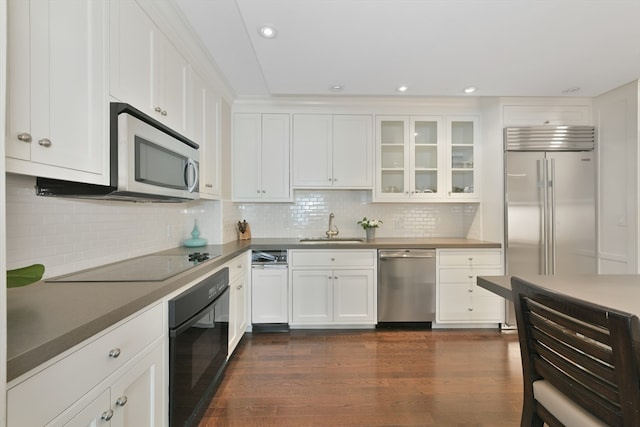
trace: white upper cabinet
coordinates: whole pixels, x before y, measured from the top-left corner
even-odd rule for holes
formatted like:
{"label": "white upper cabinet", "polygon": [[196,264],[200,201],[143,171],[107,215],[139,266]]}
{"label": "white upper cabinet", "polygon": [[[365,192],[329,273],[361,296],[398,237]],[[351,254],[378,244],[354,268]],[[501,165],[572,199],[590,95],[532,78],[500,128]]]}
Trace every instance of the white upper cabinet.
{"label": "white upper cabinet", "polygon": [[479,122],[477,118],[469,117],[450,117],[446,118],[448,137],[448,163],[447,189],[446,196],[451,199],[458,200],[462,200],[479,201],[478,186],[478,146],[477,139],[479,134]]}
{"label": "white upper cabinet", "polygon": [[373,158],[372,117],[368,115],[321,115],[293,114],[293,188],[339,188],[364,189],[371,188],[373,184]]}
{"label": "white upper cabinet", "polygon": [[443,127],[442,118],[435,116],[378,116],[377,121],[377,138],[378,154],[376,193],[376,198],[382,200],[421,201],[431,200],[442,198],[445,188],[443,183],[444,155]]}
{"label": "white upper cabinet", "polygon": [[185,136],[191,136],[188,117],[187,104],[189,65],[187,61],[163,34],[151,19],[134,0],[111,1],[111,50],[110,85],[111,95],[119,100],[130,104]]}
{"label": "white upper cabinet", "polygon": [[429,201],[436,202],[462,200],[477,201],[477,170],[476,166],[477,152],[478,119],[473,117],[412,116],[378,116],[376,120],[378,156],[375,195],[376,201],[424,202]]}
{"label": "white upper cabinet", "polygon": [[232,197],[234,201],[278,201],[287,202],[292,200],[289,171],[290,135],[289,114],[234,114],[233,123],[233,142],[232,153],[233,193]]}
{"label": "white upper cabinet", "polygon": [[221,96],[196,73],[192,71],[190,78],[190,127],[192,131],[192,139],[200,145],[200,181],[199,192],[201,198],[217,199],[221,198],[220,153],[221,148],[220,141]]}
{"label": "white upper cabinet", "polygon": [[107,83],[108,3],[82,0],[10,0],[8,4],[8,57],[6,167],[7,172],[102,184],[107,184],[109,179],[108,134],[108,88]]}
{"label": "white upper cabinet", "polygon": [[587,125],[591,124],[591,108],[586,105],[504,105],[503,110],[503,123],[505,127],[514,126],[559,125]]}

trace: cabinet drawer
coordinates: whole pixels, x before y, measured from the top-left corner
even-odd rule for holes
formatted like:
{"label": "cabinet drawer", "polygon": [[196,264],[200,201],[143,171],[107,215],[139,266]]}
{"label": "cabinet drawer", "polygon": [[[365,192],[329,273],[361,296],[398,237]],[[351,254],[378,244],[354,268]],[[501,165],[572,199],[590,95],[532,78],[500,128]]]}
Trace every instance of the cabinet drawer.
{"label": "cabinet drawer", "polygon": [[441,268],[439,271],[439,283],[458,283],[462,282],[466,283],[472,281],[475,285],[476,278],[477,276],[496,275],[502,274],[500,268]]}
{"label": "cabinet drawer", "polygon": [[501,252],[497,250],[479,251],[481,250],[471,251],[466,250],[462,251],[439,251],[438,255],[439,259],[439,266],[471,266],[494,265],[498,266],[501,265]]}
{"label": "cabinet drawer", "polygon": [[292,267],[325,267],[330,268],[351,267],[374,267],[376,255],[374,250],[295,250],[290,252],[290,257],[289,262]]}
{"label": "cabinet drawer", "polygon": [[[95,339],[91,338],[81,347],[57,362],[32,376],[8,390],[7,397],[8,425],[22,426],[43,425],[85,394],[108,376],[117,370],[155,340],[163,335],[163,305],[159,304],[145,311],[118,327]],[[110,352],[118,348],[120,352],[119,357],[110,357]],[[37,401],[37,408],[32,406]]]}
{"label": "cabinet drawer", "polygon": [[243,274],[248,274],[250,267],[250,257],[249,252],[245,252],[224,265],[229,268],[229,282],[232,282]]}

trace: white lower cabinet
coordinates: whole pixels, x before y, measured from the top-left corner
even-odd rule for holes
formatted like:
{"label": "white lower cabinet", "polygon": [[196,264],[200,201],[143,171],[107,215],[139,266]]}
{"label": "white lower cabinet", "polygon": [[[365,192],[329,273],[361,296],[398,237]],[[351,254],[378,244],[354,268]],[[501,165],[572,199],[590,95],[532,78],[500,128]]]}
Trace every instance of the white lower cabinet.
{"label": "white lower cabinet", "polygon": [[229,330],[228,353],[230,357],[243,336],[249,323],[249,308],[248,310],[250,275],[250,260],[251,252],[247,251],[226,264],[229,269],[230,297],[229,306]]}
{"label": "white lower cabinet", "polygon": [[288,311],[287,307],[288,295],[288,270],[285,268],[252,268],[251,291],[251,320],[252,324],[288,323]]}
{"label": "white lower cabinet", "polygon": [[49,427],[80,427],[109,425],[113,427],[120,426],[133,426],[150,427],[163,425],[164,408],[155,399],[163,393],[161,377],[163,369],[162,358],[162,346],[160,340],[156,345],[144,356],[127,370],[109,387],[103,390],[97,398],[90,394],[73,405],[70,409],[47,425]]}
{"label": "white lower cabinet", "polygon": [[442,249],[437,251],[438,260],[437,283],[437,323],[504,323],[504,299],[488,291],[477,286],[476,279],[478,275],[502,275],[502,261],[501,250],[497,249]]}
{"label": "white lower cabinet", "polygon": [[292,250],[289,257],[291,269],[291,318],[290,325],[372,325],[376,323],[376,302],[375,287],[376,252],[372,250]]}
{"label": "white lower cabinet", "polygon": [[96,425],[119,426],[164,426],[166,417],[165,387],[163,354],[166,326],[163,321],[163,304],[158,304],[144,310],[116,327],[86,341],[45,367],[37,368],[8,384],[7,401],[7,424],[11,426],[83,426]]}

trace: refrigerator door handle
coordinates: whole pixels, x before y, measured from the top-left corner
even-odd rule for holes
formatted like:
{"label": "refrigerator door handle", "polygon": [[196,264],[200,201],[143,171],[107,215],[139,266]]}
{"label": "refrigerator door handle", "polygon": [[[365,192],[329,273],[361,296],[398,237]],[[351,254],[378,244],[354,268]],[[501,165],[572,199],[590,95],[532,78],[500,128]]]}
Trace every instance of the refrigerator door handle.
{"label": "refrigerator door handle", "polygon": [[541,274],[548,274],[548,251],[547,242],[548,218],[547,199],[548,195],[547,176],[547,162],[546,158],[541,160],[537,160],[539,177],[540,205],[541,212],[540,219],[541,222],[540,227],[540,232],[541,236],[540,241],[540,270]]}
{"label": "refrigerator door handle", "polygon": [[555,177],[556,179],[555,168],[555,159],[550,159],[549,188],[550,194],[548,208],[550,219],[549,228],[550,226],[550,238],[547,243],[549,247],[549,274],[556,274],[556,214],[555,210],[556,204]]}

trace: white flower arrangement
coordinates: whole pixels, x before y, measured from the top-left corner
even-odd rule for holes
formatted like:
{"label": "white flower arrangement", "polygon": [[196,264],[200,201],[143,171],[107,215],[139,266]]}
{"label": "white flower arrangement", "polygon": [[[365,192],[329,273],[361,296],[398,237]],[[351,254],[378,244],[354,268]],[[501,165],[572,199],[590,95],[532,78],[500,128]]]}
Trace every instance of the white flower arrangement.
{"label": "white flower arrangement", "polygon": [[378,228],[383,222],[383,221],[375,219],[368,219],[364,216],[363,219],[358,221],[357,224],[361,225],[363,229],[376,228]]}

